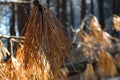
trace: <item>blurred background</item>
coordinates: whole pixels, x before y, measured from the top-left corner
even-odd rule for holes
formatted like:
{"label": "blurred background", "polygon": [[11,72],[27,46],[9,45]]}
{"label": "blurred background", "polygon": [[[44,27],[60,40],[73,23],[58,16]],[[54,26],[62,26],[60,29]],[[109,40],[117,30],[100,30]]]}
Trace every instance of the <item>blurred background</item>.
{"label": "blurred background", "polygon": [[[86,15],[91,14],[95,15],[98,19],[103,29],[105,25],[105,24],[109,17],[111,17],[113,13],[114,14],[120,15],[120,0],[39,0],[41,4],[47,6],[53,13],[61,22],[67,29],[68,27],[68,34],[69,32],[69,28],[71,24],[75,29],[79,26],[79,25],[81,21],[85,16]],[[23,28],[26,22],[30,12],[32,6],[32,2],[34,1],[28,0],[0,0],[0,34],[9,35],[14,35],[19,36],[19,35]],[[70,34],[69,35],[70,37]]]}

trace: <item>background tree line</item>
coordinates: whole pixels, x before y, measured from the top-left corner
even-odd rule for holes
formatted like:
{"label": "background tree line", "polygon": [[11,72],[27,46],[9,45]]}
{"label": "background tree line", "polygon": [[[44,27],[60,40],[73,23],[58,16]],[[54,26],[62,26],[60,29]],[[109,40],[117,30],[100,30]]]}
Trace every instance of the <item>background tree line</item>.
{"label": "background tree line", "polygon": [[[120,0],[40,0],[40,3],[48,7],[57,17],[61,22],[67,29],[67,32],[71,38],[71,34],[69,28],[71,25],[75,28],[77,28],[78,27],[80,22],[85,16],[86,15],[91,14],[96,15],[103,29],[105,26],[105,24],[108,18],[114,14],[120,15]],[[16,0],[14,1],[16,2],[7,2],[10,0],[0,0],[0,34],[10,35],[14,35],[19,36],[22,31],[22,30],[24,27],[30,12],[32,1],[30,0],[23,0],[20,2]]]}
{"label": "background tree line", "polygon": [[[72,26],[77,27],[80,21],[88,14],[92,14],[98,17],[99,21],[102,26],[102,28],[104,28],[106,20],[109,17],[113,14],[115,14],[119,15],[120,13],[120,8],[119,10],[120,2],[119,0],[46,0],[46,2],[41,0],[41,5],[43,1],[45,5],[52,10],[52,11],[63,24],[65,27],[69,27],[70,25],[74,25]],[[22,0],[23,2],[8,2],[5,0],[1,0],[0,3],[0,27],[7,27],[7,30],[9,26],[8,34],[13,35],[19,34],[22,30],[27,20],[30,10],[31,5],[31,1],[30,0]],[[0,33],[4,32],[3,31],[1,28]],[[17,29],[18,31],[18,32],[16,31]],[[27,1],[25,2],[23,1]],[[4,24],[6,25],[3,25]]]}

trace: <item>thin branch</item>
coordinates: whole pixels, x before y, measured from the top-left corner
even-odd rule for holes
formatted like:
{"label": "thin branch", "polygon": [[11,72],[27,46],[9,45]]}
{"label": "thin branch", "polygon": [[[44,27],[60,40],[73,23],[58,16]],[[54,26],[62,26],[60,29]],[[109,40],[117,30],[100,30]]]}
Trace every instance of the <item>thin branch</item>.
{"label": "thin branch", "polygon": [[34,1],[18,1],[13,0],[9,1],[6,1],[0,2],[0,4],[4,4],[13,3],[18,3],[29,4],[30,2],[30,4]]}
{"label": "thin branch", "polygon": [[23,36],[18,36],[20,37],[15,36],[11,36],[1,35],[0,33],[0,40],[2,38],[11,39],[11,38],[15,39],[24,40],[26,38]]}
{"label": "thin branch", "polygon": [[77,34],[78,33],[82,30],[83,30],[85,23],[85,22],[88,18],[88,16],[85,16],[80,25],[79,28],[75,30],[72,25],[71,27],[70,25],[70,27],[72,31],[73,32]]}

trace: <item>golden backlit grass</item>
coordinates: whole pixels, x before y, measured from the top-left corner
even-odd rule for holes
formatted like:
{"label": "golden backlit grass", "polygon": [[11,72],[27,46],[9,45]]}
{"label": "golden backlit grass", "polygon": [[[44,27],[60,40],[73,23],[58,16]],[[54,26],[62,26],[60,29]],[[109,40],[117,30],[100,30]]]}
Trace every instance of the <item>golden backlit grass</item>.
{"label": "golden backlit grass", "polygon": [[21,63],[21,67],[25,70],[25,75],[31,78],[28,79],[30,79],[34,77],[30,77],[30,75],[35,77],[35,79],[44,80],[58,80],[61,78],[63,78],[63,76],[61,72],[61,67],[64,63],[64,61],[66,58],[68,54],[68,52],[70,48],[70,42],[67,38],[67,37],[63,31],[63,26],[57,19],[46,7],[42,7],[41,5],[34,5],[34,6],[31,12],[30,16],[26,25],[27,29],[26,31],[25,38],[23,46],[23,49],[21,53],[17,53],[17,55],[18,55],[22,54],[18,58],[19,61],[21,57],[23,57],[22,60],[24,60],[19,62],[23,62],[23,66]]}

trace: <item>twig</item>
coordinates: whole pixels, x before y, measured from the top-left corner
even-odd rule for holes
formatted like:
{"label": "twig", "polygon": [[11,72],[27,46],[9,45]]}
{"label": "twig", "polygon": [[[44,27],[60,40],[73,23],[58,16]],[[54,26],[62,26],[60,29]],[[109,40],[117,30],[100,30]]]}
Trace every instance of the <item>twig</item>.
{"label": "twig", "polygon": [[82,30],[83,30],[85,24],[85,20],[89,19],[88,18],[88,16],[84,16],[86,17],[82,20],[81,24],[78,29],[75,30],[73,27],[74,26],[70,26],[71,29],[73,31],[71,32],[78,33]]}
{"label": "twig", "polygon": [[92,46],[89,44],[87,44],[83,42],[76,42],[77,44],[81,46],[85,46],[89,48],[95,50],[99,48]]}
{"label": "twig", "polygon": [[24,40],[26,38],[23,36],[18,36],[20,37],[15,36],[11,36],[1,35],[0,33],[0,38],[4,38],[9,39],[13,38],[14,39]]}
{"label": "twig", "polygon": [[0,45],[1,43],[0,48],[2,48],[2,51],[4,51],[3,57],[5,55],[6,58],[7,54],[13,56],[14,55],[13,50],[14,52],[13,47],[13,42],[15,42],[20,43],[20,44],[24,42],[25,37],[23,36],[18,36],[20,37],[15,36],[11,36],[1,35],[0,33],[0,39],[2,38],[7,39],[9,39],[10,43],[10,53],[8,50],[4,45],[2,41],[0,40]]}
{"label": "twig", "polygon": [[27,4],[31,4],[33,2],[31,1],[19,1],[11,0],[9,1],[0,1],[0,4],[4,4],[13,3],[20,3]]}

